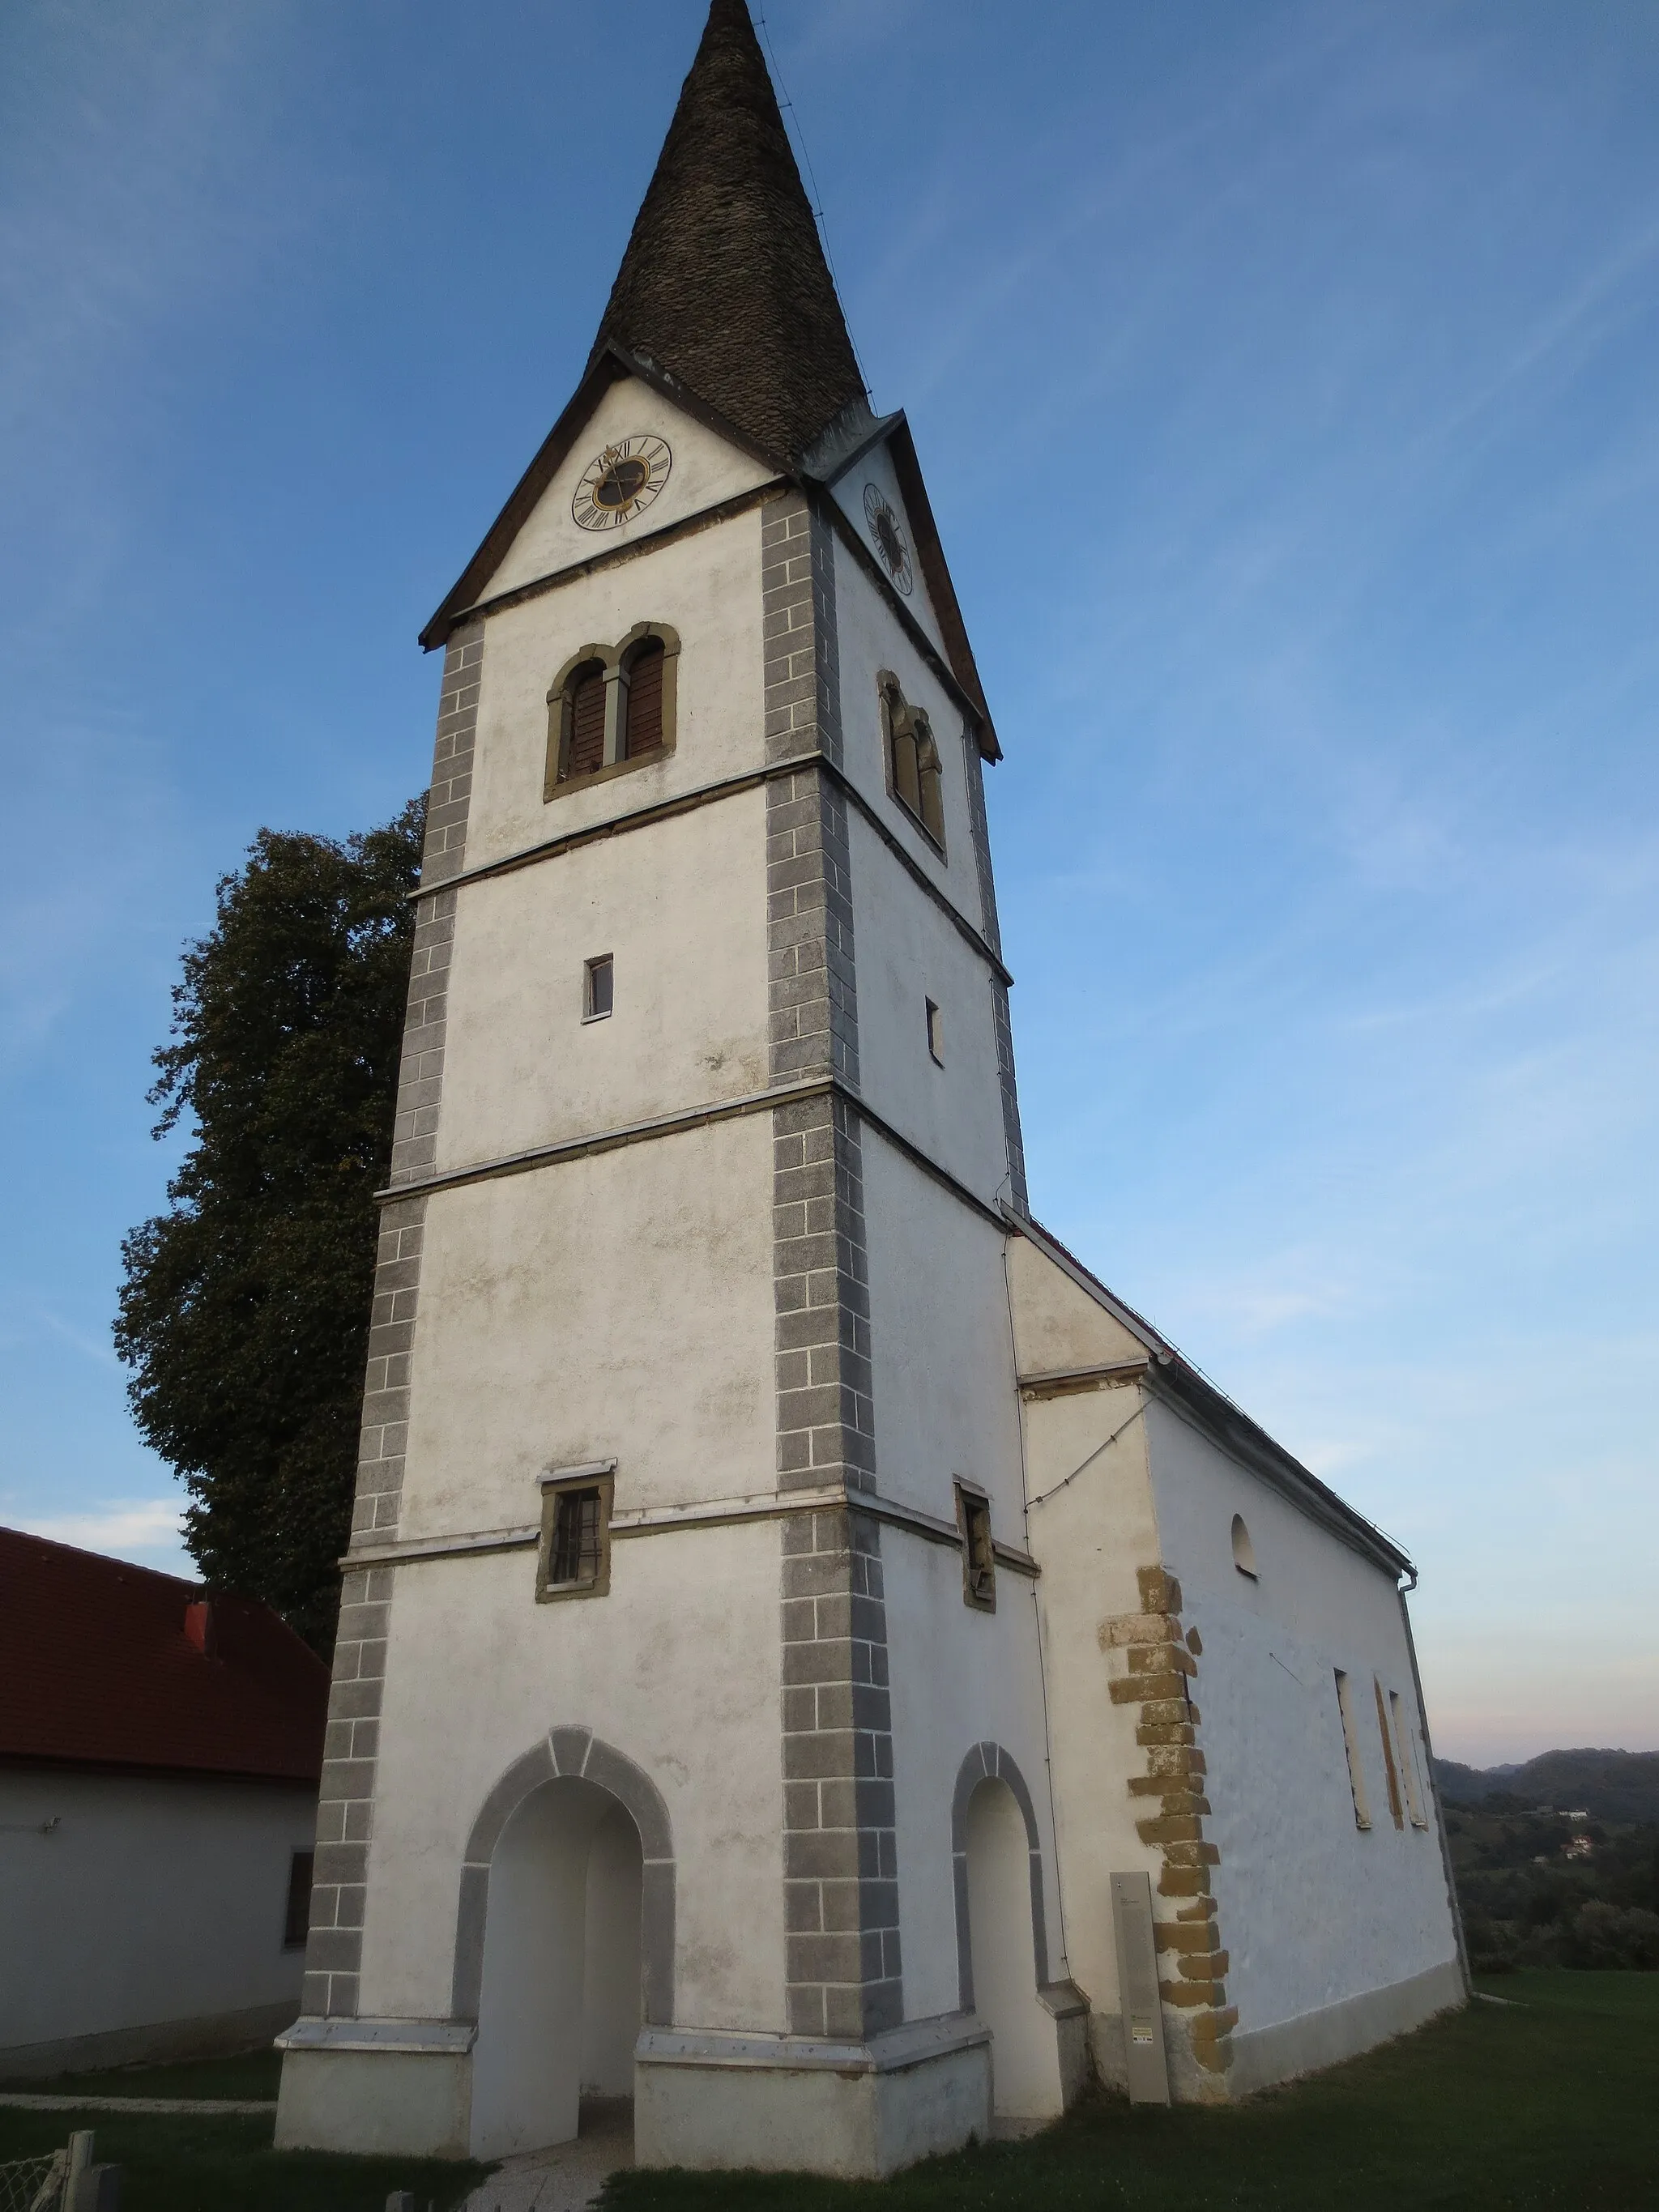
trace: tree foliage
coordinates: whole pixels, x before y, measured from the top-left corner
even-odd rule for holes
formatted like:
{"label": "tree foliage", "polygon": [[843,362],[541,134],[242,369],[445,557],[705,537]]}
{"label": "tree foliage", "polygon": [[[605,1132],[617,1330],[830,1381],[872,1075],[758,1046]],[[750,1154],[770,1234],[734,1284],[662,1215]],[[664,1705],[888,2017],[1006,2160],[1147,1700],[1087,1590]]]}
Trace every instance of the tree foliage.
{"label": "tree foliage", "polygon": [[209,1584],[261,1596],[325,1653],[334,1635],[338,1559],[348,1536],[376,1239],[374,1194],[388,1170],[424,803],[416,800],[386,826],[344,841],[261,831],[242,870],[220,880],[214,930],[186,950],[173,996],[173,1041],[155,1053],[159,1138],[185,1120],[196,1139],[168,1188],[169,1211],[137,1227],[125,1241],[116,1348],[134,1370],[128,1395],[145,1439],[181,1474],[189,1494],[185,1540]]}

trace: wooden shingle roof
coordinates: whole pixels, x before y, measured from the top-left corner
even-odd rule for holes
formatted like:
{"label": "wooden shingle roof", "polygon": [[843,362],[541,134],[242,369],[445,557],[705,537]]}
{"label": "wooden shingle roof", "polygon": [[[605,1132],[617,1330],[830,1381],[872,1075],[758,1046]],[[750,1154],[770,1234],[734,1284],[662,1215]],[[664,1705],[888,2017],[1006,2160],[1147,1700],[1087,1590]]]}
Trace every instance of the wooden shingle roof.
{"label": "wooden shingle roof", "polygon": [[611,341],[677,379],[781,465],[795,462],[836,416],[864,396],[863,380],[745,0],[713,0],[704,34],[688,76],[599,329],[592,358]]}

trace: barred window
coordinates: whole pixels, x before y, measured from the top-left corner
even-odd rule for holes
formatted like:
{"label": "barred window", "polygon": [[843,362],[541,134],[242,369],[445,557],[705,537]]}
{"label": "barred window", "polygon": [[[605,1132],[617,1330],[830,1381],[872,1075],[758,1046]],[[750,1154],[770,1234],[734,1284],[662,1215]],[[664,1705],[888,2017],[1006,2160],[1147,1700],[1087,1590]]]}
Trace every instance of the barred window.
{"label": "barred window", "polygon": [[537,1594],[538,1601],[605,1594],[609,1583],[612,1474],[608,1464],[560,1471],[543,1480],[543,1519]]}

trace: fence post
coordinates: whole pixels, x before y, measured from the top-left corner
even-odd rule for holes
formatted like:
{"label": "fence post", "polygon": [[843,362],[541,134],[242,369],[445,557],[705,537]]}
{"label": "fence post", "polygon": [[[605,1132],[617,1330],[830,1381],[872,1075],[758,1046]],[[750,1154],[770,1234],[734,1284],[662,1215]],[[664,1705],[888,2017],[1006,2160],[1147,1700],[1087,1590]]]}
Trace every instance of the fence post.
{"label": "fence post", "polygon": [[62,2202],[64,2208],[72,2208],[75,2203],[78,2185],[82,2175],[90,2166],[93,2161],[94,2135],[91,2130],[71,2132],[69,2143],[69,2161]]}

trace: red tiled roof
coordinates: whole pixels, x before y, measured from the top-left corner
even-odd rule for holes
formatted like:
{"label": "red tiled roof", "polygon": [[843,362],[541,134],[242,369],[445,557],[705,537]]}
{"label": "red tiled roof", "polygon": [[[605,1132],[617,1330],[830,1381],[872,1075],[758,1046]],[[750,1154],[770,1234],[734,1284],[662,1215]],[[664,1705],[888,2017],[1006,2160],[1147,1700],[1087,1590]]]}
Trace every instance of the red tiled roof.
{"label": "red tiled roof", "polygon": [[181,1579],[16,1531],[0,1528],[0,1758],[316,1782],[320,1771],[328,1688],[327,1668],[273,1611],[253,1599],[214,1595],[207,1653],[186,1634],[186,1608],[203,1601],[203,1590]]}

